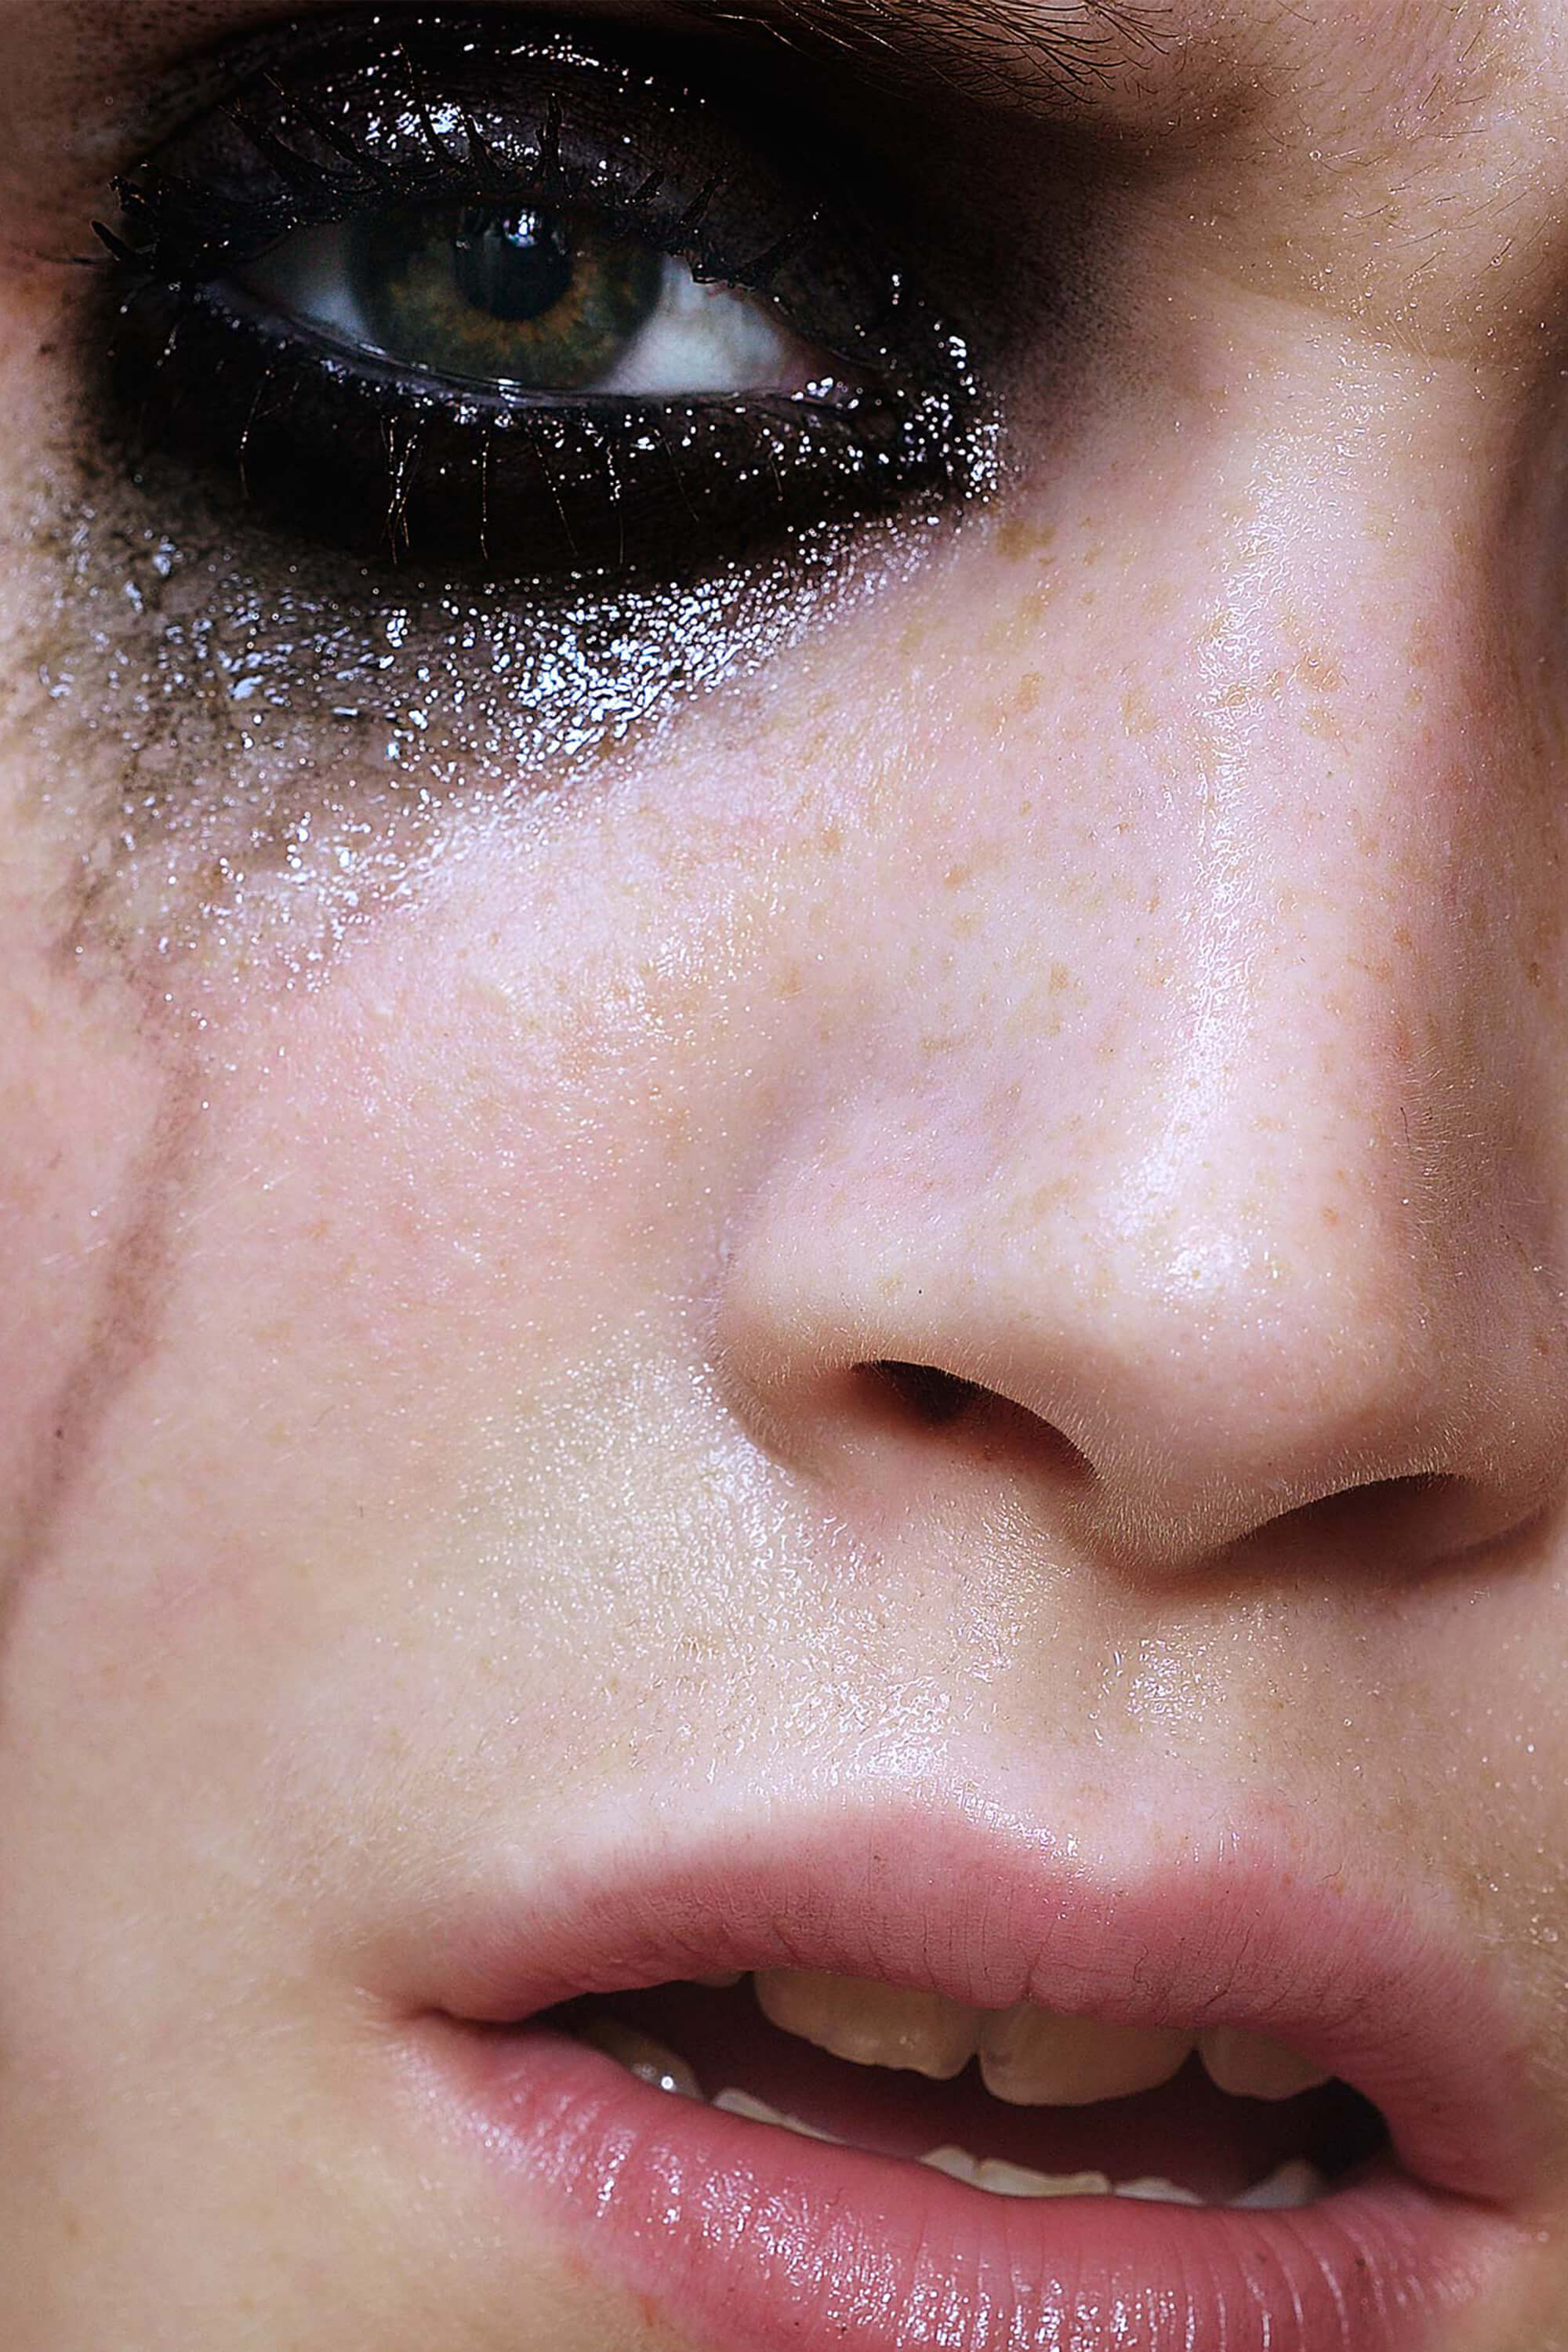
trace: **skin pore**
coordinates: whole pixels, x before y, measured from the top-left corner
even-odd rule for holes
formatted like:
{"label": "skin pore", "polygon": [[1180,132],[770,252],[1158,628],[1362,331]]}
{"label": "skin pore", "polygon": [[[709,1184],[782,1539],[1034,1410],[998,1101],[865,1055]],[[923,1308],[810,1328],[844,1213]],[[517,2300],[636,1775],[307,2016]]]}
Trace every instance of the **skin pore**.
{"label": "skin pore", "polygon": [[638,602],[374,571],[268,530],[163,458],[132,480],[96,374],[110,183],[191,111],[191,60],[273,16],[213,0],[124,11],[2,0],[10,125],[0,178],[0,1194],[7,1239],[0,1473],[0,2341],[21,2351],[711,2352],[707,2338],[499,2202],[398,2096],[397,2046],[432,1943],[473,1885],[697,1814],[763,1822],[830,1790],[956,1791],[1097,1854],[1160,1853],[1178,1795],[1418,1895],[1506,1991],[1548,2142],[1508,2266],[1436,2352],[1568,2352],[1568,1772],[1564,1219],[1568,1212],[1568,425],[1567,38],[1549,5],[1006,5],[639,9],[637,28],[783,72],[908,195],[940,284],[978,280],[1003,449],[984,493]]}

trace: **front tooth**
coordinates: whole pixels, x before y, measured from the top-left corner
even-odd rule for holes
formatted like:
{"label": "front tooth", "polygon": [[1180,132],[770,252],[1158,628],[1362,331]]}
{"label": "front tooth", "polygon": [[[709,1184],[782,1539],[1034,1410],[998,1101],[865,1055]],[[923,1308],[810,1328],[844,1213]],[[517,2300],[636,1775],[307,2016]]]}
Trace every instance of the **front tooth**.
{"label": "front tooth", "polygon": [[1178,2073],[1192,2046],[1191,2037],[1178,2030],[1120,2026],[1057,2016],[1031,2005],[1022,2004],[983,2020],[979,2060],[985,2084],[995,2096],[1015,2104],[1084,2105],[1129,2095],[1162,2084]]}
{"label": "front tooth", "polygon": [[958,2147],[943,2146],[929,2152],[919,2160],[967,2184],[1000,2195],[1044,2198],[1109,2195],[1110,2185],[1108,2176],[1091,2171],[1070,2176],[1049,2176],[998,2159],[977,2160]]}
{"label": "front tooth", "polygon": [[784,1970],[765,1970],[755,1974],[756,1997],[763,2012],[776,2026],[853,2063],[913,2070],[936,2079],[948,2080],[962,2071],[975,2047],[977,2012],[934,1994],[847,1978]]}
{"label": "front tooth", "polygon": [[1086,2172],[1072,2176],[1048,2176],[1000,2160],[985,2159],[978,2168],[978,2186],[994,2193],[1040,2198],[1105,2196],[1110,2192],[1110,2178],[1099,2172]]}
{"label": "front tooth", "polygon": [[773,2108],[742,2089],[727,2088],[720,2093],[711,2103],[714,2107],[753,2121],[773,2125],[802,2136],[839,2144],[833,2136]]}
{"label": "front tooth", "polygon": [[685,2061],[648,2036],[609,2018],[595,2019],[583,2028],[581,2038],[616,2060],[641,2082],[672,2094],[700,2100],[702,2094],[696,2074]]}
{"label": "front tooth", "polygon": [[1236,2208],[1252,2210],[1293,2210],[1317,2202],[1326,2193],[1327,2180],[1315,2166],[1306,2160],[1294,2160],[1281,2165],[1271,2176],[1232,2201]]}
{"label": "front tooth", "polygon": [[1268,2101],[1283,2101],[1326,2084],[1331,2077],[1280,2042],[1229,2027],[1208,2031],[1199,2038],[1198,2046],[1205,2067],[1217,2086],[1230,2095]]}
{"label": "front tooth", "polygon": [[1114,2192],[1119,2197],[1152,2201],[1161,2201],[1200,2208],[1205,2201],[1194,2191],[1159,2178],[1145,2178],[1116,2185]]}

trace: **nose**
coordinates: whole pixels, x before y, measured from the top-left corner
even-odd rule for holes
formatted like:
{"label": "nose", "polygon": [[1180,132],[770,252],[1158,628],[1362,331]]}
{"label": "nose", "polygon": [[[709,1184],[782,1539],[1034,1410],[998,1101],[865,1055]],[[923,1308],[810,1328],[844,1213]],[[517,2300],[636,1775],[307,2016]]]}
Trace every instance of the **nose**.
{"label": "nose", "polygon": [[[850,1496],[935,1509],[952,1481],[1009,1491],[1040,1523],[1136,1571],[1189,1571],[1242,1545],[1331,1530],[1336,1553],[1382,1567],[1447,1559],[1528,1523],[1555,1495],[1563,1458],[1564,1363],[1542,1009],[1520,943],[1555,932],[1554,843],[1521,705],[1496,654],[1502,571],[1414,535],[1346,590],[1345,550],[1365,548],[1366,479],[1324,484],[1254,466],[1254,494],[1218,552],[1152,633],[1132,586],[1114,661],[1056,641],[1059,675],[1082,677],[997,746],[961,714],[926,734],[901,814],[866,815],[867,858],[812,936],[838,940],[813,1012],[812,1058],[731,1236],[717,1330],[721,1370],[765,1444]],[[1204,536],[1177,501],[1164,528],[1188,548]],[[958,875],[971,922],[956,924],[939,882]],[[1002,557],[972,607],[1005,604]],[[1194,478],[1188,492],[1213,517],[1215,484]]]}

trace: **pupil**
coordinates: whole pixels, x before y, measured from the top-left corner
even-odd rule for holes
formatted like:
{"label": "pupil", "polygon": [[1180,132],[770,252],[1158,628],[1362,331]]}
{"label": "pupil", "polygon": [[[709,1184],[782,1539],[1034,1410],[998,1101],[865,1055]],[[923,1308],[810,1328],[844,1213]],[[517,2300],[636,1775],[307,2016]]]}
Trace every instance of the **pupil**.
{"label": "pupil", "polygon": [[456,279],[462,295],[474,307],[502,321],[527,321],[540,317],[558,304],[572,282],[574,259],[565,225],[557,215],[530,210],[502,211],[489,206],[465,210],[454,245]]}

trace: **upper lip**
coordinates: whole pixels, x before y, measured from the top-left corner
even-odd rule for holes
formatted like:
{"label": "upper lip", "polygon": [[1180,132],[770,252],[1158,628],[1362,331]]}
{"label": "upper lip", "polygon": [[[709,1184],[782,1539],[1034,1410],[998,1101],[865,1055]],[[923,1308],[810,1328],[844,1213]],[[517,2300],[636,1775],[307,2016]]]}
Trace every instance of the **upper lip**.
{"label": "upper lip", "polygon": [[1432,2188],[1500,2205],[1527,2200],[1552,2157],[1553,2119],[1528,2062],[1528,2031],[1494,1974],[1441,1904],[1419,1887],[1352,1871],[1299,1821],[1223,1822],[1210,1810],[1128,1839],[1137,1860],[1119,1867],[994,1806],[879,1790],[785,1808],[709,1819],[685,1832],[628,1818],[529,1886],[492,1886],[470,1903],[431,1971],[427,2006],[465,2020],[519,2022],[568,1998],[729,1971],[784,1967],[927,1988],[987,2010],[1023,2000],[1111,2022],[1241,2027],[1287,2042],[1377,2105],[1405,2171]]}

